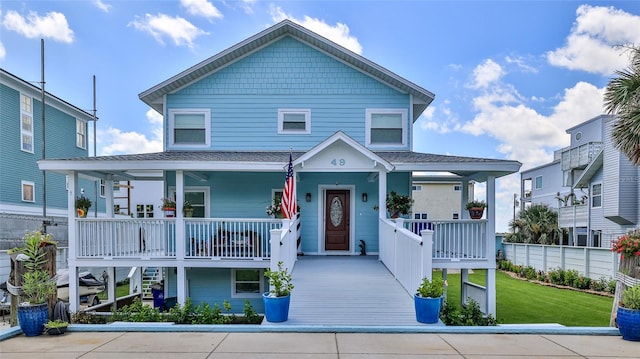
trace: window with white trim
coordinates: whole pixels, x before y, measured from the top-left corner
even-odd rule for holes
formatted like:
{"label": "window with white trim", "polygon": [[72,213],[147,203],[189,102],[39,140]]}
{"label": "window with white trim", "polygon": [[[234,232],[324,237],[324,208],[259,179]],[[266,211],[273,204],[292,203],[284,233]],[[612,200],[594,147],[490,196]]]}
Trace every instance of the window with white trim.
{"label": "window with white trim", "polygon": [[21,197],[23,202],[29,202],[34,203],[35,201],[35,186],[34,182],[26,181],[21,181]]}
{"label": "window with white trim", "polygon": [[407,145],[407,109],[367,109],[365,114],[366,116],[366,146],[373,146],[388,147],[393,146],[403,146]]}
{"label": "window with white trim", "polygon": [[535,189],[542,189],[543,187],[543,178],[542,176],[538,176],[536,177],[535,178]]}
{"label": "window with white trim", "polygon": [[454,185],[453,190],[456,191],[461,191],[461,185]]}
{"label": "window with white trim", "polygon": [[137,218],[153,218],[154,216],[154,208],[153,204],[137,204],[136,207],[136,214]]}
{"label": "window with white trim", "polygon": [[413,185],[412,187],[412,191],[421,191],[423,190],[423,186],[421,185]]}
{"label": "window with white trim", "polygon": [[453,220],[457,220],[460,219],[460,216],[458,212],[453,212],[452,214],[452,218]]}
{"label": "window with white trim", "polygon": [[192,147],[204,147],[210,145],[210,131],[211,126],[210,119],[210,110],[206,109],[185,109],[175,110],[169,110],[169,145],[186,145]]}
{"label": "window with white trim", "polygon": [[82,121],[83,120],[76,119],[76,147],[83,148],[81,149],[86,149],[86,122]]}
{"label": "window with white trim", "polygon": [[[209,217],[209,197],[210,193],[208,187],[196,186],[190,186],[184,188],[184,201],[189,201],[193,209],[192,217],[199,218],[205,218]],[[175,187],[169,187],[169,191],[172,198],[176,198],[176,192]]]}
{"label": "window with white trim", "polygon": [[278,109],[278,134],[310,134],[311,109]]}
{"label": "window with white trim", "polygon": [[602,205],[602,186],[601,182],[596,184],[592,184],[591,193],[591,207],[594,208],[601,207]]}
{"label": "window with white trim", "polygon": [[263,271],[260,269],[232,269],[232,298],[245,298],[260,297],[265,290],[264,288]]}
{"label": "window with white trim", "polygon": [[32,98],[23,94],[20,94],[20,122],[21,150],[27,152],[34,153],[34,130]]}

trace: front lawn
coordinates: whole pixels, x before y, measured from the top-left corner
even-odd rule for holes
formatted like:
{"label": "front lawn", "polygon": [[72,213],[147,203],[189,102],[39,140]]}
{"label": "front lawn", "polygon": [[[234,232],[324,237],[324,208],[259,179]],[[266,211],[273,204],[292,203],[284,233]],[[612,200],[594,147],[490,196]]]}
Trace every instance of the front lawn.
{"label": "front lawn", "polygon": [[[549,287],[512,278],[507,274],[496,270],[497,314],[497,319],[500,324],[541,323],[557,323],[567,326],[609,326],[610,316],[613,302],[613,298],[564,289]],[[460,305],[460,274],[448,274],[448,288],[447,299],[449,303]],[[485,280],[485,270],[476,270],[468,277],[473,282],[484,286]],[[438,271],[433,275],[441,275]]]}

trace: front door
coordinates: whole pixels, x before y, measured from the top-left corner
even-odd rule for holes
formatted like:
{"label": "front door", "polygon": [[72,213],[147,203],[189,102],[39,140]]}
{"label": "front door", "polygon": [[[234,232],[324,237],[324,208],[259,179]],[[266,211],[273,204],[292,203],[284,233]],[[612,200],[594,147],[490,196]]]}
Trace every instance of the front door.
{"label": "front door", "polygon": [[350,240],[349,236],[350,230],[350,210],[349,206],[350,200],[350,192],[347,190],[327,190],[325,196],[325,250],[349,251],[349,246]]}

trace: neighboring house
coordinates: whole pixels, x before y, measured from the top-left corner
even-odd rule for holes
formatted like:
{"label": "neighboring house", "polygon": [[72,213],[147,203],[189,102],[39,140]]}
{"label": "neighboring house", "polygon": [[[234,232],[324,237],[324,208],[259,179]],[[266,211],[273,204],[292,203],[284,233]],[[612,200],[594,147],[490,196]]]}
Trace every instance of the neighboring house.
{"label": "neighboring house", "polygon": [[467,192],[463,194],[464,188],[461,181],[462,179],[456,176],[424,176],[414,175],[412,179],[412,198],[414,201],[412,209],[411,218],[418,220],[455,220],[463,218],[461,208],[464,210],[466,203],[461,202],[463,198],[474,199],[474,185],[473,181],[468,181]]}
{"label": "neighboring house", "polygon": [[[367,254],[378,255],[392,272],[396,266],[390,264],[400,253],[409,257],[422,254],[420,247],[429,251],[420,261],[396,260],[397,267],[413,263],[412,281],[404,287],[412,295],[422,275],[431,275],[431,268],[461,269],[465,275],[472,268],[487,268],[487,289],[480,289],[485,309],[495,314],[495,178],[517,172],[522,164],[515,161],[450,156],[413,152],[413,124],[435,97],[431,92],[360,56],[292,22],[285,20],[182,72],[141,93],[140,99],[164,116],[164,152],[156,153],[40,161],[41,169],[69,174],[71,192],[77,191],[77,176],[93,176],[107,181],[146,181],[145,171],[163,170],[163,190],[153,198],[174,197],[178,207],[172,218],[126,218],[118,219],[68,218],[72,228],[69,267],[132,267],[161,268],[165,297],[176,297],[181,304],[189,297],[195,302],[221,303],[228,298],[236,311],[247,298],[258,311],[262,311],[261,293],[267,289],[263,271],[281,261],[292,270],[298,250],[307,255],[360,255],[359,244],[365,241]],[[464,220],[468,215],[461,210],[463,220],[434,221],[433,245],[419,246],[422,237],[407,229],[412,220],[392,222],[384,209],[386,194],[393,190],[402,195],[411,194],[412,172],[454,173],[465,188],[470,181],[486,182],[488,207],[486,220]],[[269,217],[264,209],[282,196],[285,173],[291,155],[300,216],[291,220]],[[186,199],[197,207],[192,218],[184,218],[180,209]],[[107,208],[113,208],[112,186],[106,185]],[[71,309],[78,309],[75,288],[71,288]],[[395,240],[408,246],[392,250]],[[78,274],[70,270],[70,282]]]}
{"label": "neighboring house", "polygon": [[545,203],[558,210],[560,227],[568,233],[568,245],[610,248],[613,240],[622,234],[635,227],[640,219],[638,209],[639,196],[638,191],[639,170],[615,147],[611,137],[611,129],[616,120],[613,116],[601,115],[566,130],[571,137],[571,145],[556,152],[552,163],[522,172],[522,209],[531,203]]}
{"label": "neighboring house", "polygon": [[[43,143],[42,90],[30,81],[25,80],[0,68],[0,249],[7,249],[20,246],[25,232],[42,228],[45,220],[49,225],[45,228],[61,246],[66,246],[67,238],[67,195],[65,175],[51,172],[46,174],[46,188],[44,187],[43,172],[37,167],[37,161],[43,158]],[[87,123],[93,119],[91,114],[45,91],[45,103],[46,147],[44,151],[47,158],[57,158],[70,157],[79,158],[88,156]],[[96,181],[83,180],[80,185],[86,195],[95,203]],[[45,190],[46,192],[46,219],[43,210]]]}

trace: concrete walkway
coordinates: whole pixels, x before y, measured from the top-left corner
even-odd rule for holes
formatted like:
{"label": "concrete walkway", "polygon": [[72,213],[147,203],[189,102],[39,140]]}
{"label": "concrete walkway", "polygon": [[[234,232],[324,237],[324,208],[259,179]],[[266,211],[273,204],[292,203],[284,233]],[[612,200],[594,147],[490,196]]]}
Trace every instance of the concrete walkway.
{"label": "concrete walkway", "polygon": [[638,358],[640,354],[640,342],[623,341],[620,336],[600,335],[514,334],[394,333],[387,334],[373,333],[349,333],[201,332],[69,332],[61,336],[26,337],[22,334],[0,342],[0,355],[1,359],[28,358],[115,358],[119,359],[134,358],[165,359],[172,358],[190,359],[195,358],[314,358],[318,359],[331,358],[353,359],[360,358],[497,358]]}

